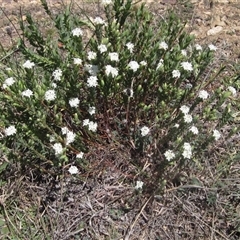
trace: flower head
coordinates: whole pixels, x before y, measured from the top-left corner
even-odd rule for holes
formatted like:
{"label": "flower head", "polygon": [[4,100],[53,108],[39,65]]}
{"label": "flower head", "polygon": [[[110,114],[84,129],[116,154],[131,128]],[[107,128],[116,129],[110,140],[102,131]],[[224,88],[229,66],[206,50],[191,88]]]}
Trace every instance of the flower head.
{"label": "flower head", "polygon": [[77,98],[73,98],[69,100],[69,105],[72,107],[78,107],[78,106],[80,102],[81,101]]}
{"label": "flower head", "polygon": [[231,86],[230,85],[227,89],[231,92],[233,96],[236,96],[237,92],[235,88]]}
{"label": "flower head", "polygon": [[179,70],[173,70],[172,73],[172,77],[174,78],[178,78],[182,75],[181,74]]}
{"label": "flower head", "polygon": [[134,48],[134,44],[130,42],[129,41],[126,45],[127,49],[131,52],[129,53],[132,53]]}
{"label": "flower head", "polygon": [[74,59],[74,64],[77,65],[82,65],[82,59],[78,58],[74,58],[73,61]]}
{"label": "flower head", "polygon": [[217,130],[213,130],[213,137],[215,138],[216,142],[221,136],[220,132]]}
{"label": "flower head", "polygon": [[87,82],[87,86],[90,87],[96,87],[98,84],[97,80],[98,82],[98,78],[95,76],[90,76],[89,78],[88,76]]}
{"label": "flower head", "polygon": [[91,60],[95,59],[97,55],[96,52],[90,51],[89,51],[87,55],[88,60]]}
{"label": "flower head", "polygon": [[54,152],[55,150],[55,155],[59,155],[60,154],[63,152],[63,148],[61,144],[62,143],[55,143],[53,146]]}
{"label": "flower head", "polygon": [[76,156],[76,158],[82,159],[84,154],[83,152],[79,152]]}
{"label": "flower head", "polygon": [[195,44],[195,49],[198,51],[202,51],[202,46],[198,44]]}
{"label": "flower head", "polygon": [[184,150],[182,154],[184,158],[190,159],[192,155],[191,145],[188,143],[184,143],[183,148]]}
{"label": "flower head", "polygon": [[106,75],[109,76],[111,74],[112,77],[114,77],[118,76],[118,69],[113,67],[110,65],[106,65],[105,70]]}
{"label": "flower head", "polygon": [[44,96],[45,98],[45,100],[50,101],[54,100],[56,98],[56,94],[54,90],[50,90],[46,91]]}
{"label": "flower head", "polygon": [[146,61],[142,61],[141,60],[140,65],[145,66],[147,65],[147,62]]}
{"label": "flower head", "polygon": [[56,69],[52,74],[53,78],[55,79],[53,80],[60,81],[61,80],[62,72],[62,70],[60,69]]}
{"label": "flower head", "polygon": [[190,110],[190,108],[188,106],[184,105],[182,105],[180,109],[183,114],[188,114]]}
{"label": "flower head", "polygon": [[102,0],[101,2],[103,6],[106,6],[112,4],[112,0]]}
{"label": "flower head", "polygon": [[197,135],[198,133],[199,132],[197,127],[193,126],[189,129],[193,134]]}
{"label": "flower head", "polygon": [[119,60],[119,56],[117,52],[112,52],[108,54],[110,55],[109,56],[111,61],[115,61],[118,62]]}
{"label": "flower head", "polygon": [[12,125],[8,127],[4,130],[6,136],[10,136],[16,134],[17,131],[14,125]]}
{"label": "flower head", "polygon": [[163,58],[162,60],[161,58],[157,66],[156,70],[157,70],[163,66],[164,62]]}
{"label": "flower head", "polygon": [[26,90],[22,92],[22,96],[29,97],[33,95],[33,92],[29,89]]}
{"label": "flower head", "polygon": [[105,23],[105,22],[101,17],[97,17],[93,20],[93,24],[94,23],[98,25],[99,24],[100,25],[104,25]]}
{"label": "flower head", "polygon": [[140,67],[138,63],[135,61],[130,61],[128,65],[130,69],[134,71],[135,73],[139,67]]}
{"label": "flower head", "polygon": [[72,30],[72,34],[73,36],[77,36],[78,37],[83,35],[83,33],[81,29],[80,28],[76,28]]}
{"label": "flower head", "polygon": [[141,181],[137,181],[136,184],[135,189],[137,190],[142,189],[144,183]]}
{"label": "flower head", "polygon": [[159,43],[159,49],[162,49],[167,50],[168,48],[168,47],[167,43],[163,41],[164,42]]}
{"label": "flower head", "polygon": [[93,106],[88,108],[90,109],[88,111],[90,115],[91,115],[95,114],[96,110],[97,109]]}
{"label": "flower head", "polygon": [[78,174],[79,172],[78,168],[75,166],[71,166],[68,170],[69,173],[72,174]]}
{"label": "flower head", "polygon": [[13,77],[9,77],[11,78],[8,78],[4,81],[3,88],[4,89],[8,87],[9,86],[13,85],[15,83],[15,79],[14,81]]}
{"label": "flower head", "polygon": [[141,132],[141,136],[143,136],[143,137],[147,135],[149,135],[147,134],[151,131],[150,130],[147,126],[143,126],[140,130]]}
{"label": "flower head", "polygon": [[199,91],[198,97],[204,100],[208,98],[209,95],[207,91],[203,90]]}
{"label": "flower head", "polygon": [[191,63],[187,62],[182,62],[181,65],[184,70],[189,71],[193,71],[193,68]]}
{"label": "flower head", "polygon": [[68,145],[74,141],[76,136],[76,134],[69,130],[68,130],[66,134],[66,145]]}
{"label": "flower head", "polygon": [[175,153],[171,150],[167,150],[164,154],[164,155],[168,161],[170,161],[175,158]]}
{"label": "flower head", "polygon": [[100,53],[103,53],[107,51],[107,46],[103,44],[102,44],[98,46],[98,51],[99,49]]}
{"label": "flower head", "polygon": [[89,130],[93,132],[96,132],[97,130],[97,123],[92,121],[90,121],[88,125]]}
{"label": "flower head", "polygon": [[187,52],[184,48],[182,51],[181,49],[181,53],[183,56],[187,56]]}
{"label": "flower head", "polygon": [[29,69],[30,69],[35,66],[35,63],[30,61],[31,60],[27,60],[23,65],[24,68]]}
{"label": "flower head", "polygon": [[217,47],[215,45],[211,44],[209,44],[208,47],[210,51],[216,51],[217,49]]}
{"label": "flower head", "polygon": [[189,114],[185,114],[184,117],[184,122],[187,123],[191,123],[192,121],[192,116]]}
{"label": "flower head", "polygon": [[87,72],[88,71],[90,75],[95,76],[96,76],[99,70],[98,66],[96,65],[87,64],[86,66],[85,64],[85,68]]}

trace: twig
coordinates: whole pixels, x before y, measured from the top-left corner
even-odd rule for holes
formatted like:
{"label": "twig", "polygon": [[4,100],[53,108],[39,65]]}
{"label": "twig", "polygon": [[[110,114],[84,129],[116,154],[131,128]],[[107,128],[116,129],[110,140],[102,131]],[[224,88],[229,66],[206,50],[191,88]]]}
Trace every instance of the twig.
{"label": "twig", "polygon": [[140,216],[143,212],[148,203],[152,198],[154,196],[150,196],[145,202],[141,208],[139,212],[135,217],[132,222],[127,229],[127,231],[125,235],[124,240],[129,240],[129,238],[136,223]]}

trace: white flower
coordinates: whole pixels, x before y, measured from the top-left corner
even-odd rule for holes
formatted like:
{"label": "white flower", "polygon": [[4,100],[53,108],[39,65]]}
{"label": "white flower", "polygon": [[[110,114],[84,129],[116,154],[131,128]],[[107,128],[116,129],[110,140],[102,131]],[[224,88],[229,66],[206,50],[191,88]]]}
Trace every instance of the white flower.
{"label": "white flower", "polygon": [[73,98],[69,100],[69,103],[71,107],[78,107],[78,106],[80,102],[81,101],[77,98]]}
{"label": "white flower", "polygon": [[179,128],[180,125],[179,124],[175,124],[174,126],[175,128]]}
{"label": "white flower", "polygon": [[80,28],[76,28],[72,30],[72,34],[73,36],[77,36],[78,37],[83,35],[83,33],[81,29]]}
{"label": "white flower", "polygon": [[96,58],[97,54],[95,52],[91,51],[89,51],[87,55],[88,60],[92,60]]}
{"label": "white flower", "polygon": [[56,98],[56,94],[54,90],[49,90],[45,92],[45,100],[50,101],[54,100]]}
{"label": "white flower", "polygon": [[191,63],[187,62],[182,62],[181,65],[182,66],[184,70],[189,71],[193,71],[193,68]]}
{"label": "white flower", "polygon": [[168,161],[170,161],[175,158],[175,155],[173,151],[171,150],[167,150],[164,154],[164,155]]}
{"label": "white flower", "polygon": [[30,61],[31,60],[27,60],[23,65],[24,68],[30,69],[35,66],[35,63]]}
{"label": "white flower", "polygon": [[133,89],[129,88],[125,89],[123,91],[127,96],[131,98],[132,96],[133,98],[133,92],[134,94]]}
{"label": "white flower", "polygon": [[106,6],[112,4],[112,0],[102,0],[101,2],[103,6]]}
{"label": "white flower", "polygon": [[237,93],[235,88],[231,86],[229,86],[228,89],[232,94],[234,96],[236,96],[236,92]]}
{"label": "white flower", "polygon": [[98,46],[98,51],[99,49],[100,53],[103,53],[107,51],[107,46],[103,44],[102,44]]}
{"label": "white flower", "polygon": [[88,125],[88,129],[91,131],[96,132],[97,130],[97,123],[95,123],[92,121],[90,121]]}
{"label": "white flower", "polygon": [[191,145],[188,143],[184,143],[183,149],[184,149],[183,153],[182,154],[184,158],[190,159],[192,155]]}
{"label": "white flower", "polygon": [[76,158],[78,158],[82,159],[84,154],[83,152],[79,152],[76,156]]}
{"label": "white flower", "polygon": [[209,95],[207,91],[203,90],[202,90],[200,91],[199,92],[198,97],[204,100],[205,99],[207,99]]}
{"label": "white flower", "polygon": [[15,83],[15,79],[14,81],[13,77],[9,77],[11,78],[7,78],[4,82],[3,87],[4,89],[8,87],[9,86],[13,85]]}
{"label": "white flower", "polygon": [[163,41],[164,42],[159,43],[159,49],[162,49],[167,50],[168,48],[168,47],[167,43]]}
{"label": "white flower", "polygon": [[55,140],[55,136],[54,135],[50,135],[49,137],[49,141],[52,142],[56,141]]}
{"label": "white flower", "polygon": [[111,73],[112,77],[114,77],[118,76],[118,69],[111,66],[112,65],[107,65],[105,68],[105,72],[108,77]]}
{"label": "white flower", "polygon": [[96,17],[93,21],[93,23],[101,25],[104,25],[105,23],[105,21],[100,17]]}
{"label": "white flower", "polygon": [[63,127],[62,126],[61,131],[63,135],[67,134],[68,130],[69,131],[67,127]]}
{"label": "white flower", "polygon": [[56,88],[57,86],[57,84],[53,82],[51,84],[52,88]]}
{"label": "white flower", "polygon": [[181,53],[183,56],[187,56],[187,52],[184,48],[182,51],[181,49]]}
{"label": "white flower", "polygon": [[140,67],[138,63],[135,61],[130,61],[128,65],[130,69],[132,69],[135,73],[139,67]]}
{"label": "white flower", "polygon": [[195,44],[195,49],[198,51],[202,51],[202,46],[198,44]]}
{"label": "white flower", "polygon": [[95,76],[96,76],[99,70],[97,65],[95,65],[88,64],[84,66],[86,67],[85,68],[89,73],[90,75]]}
{"label": "white flower", "polygon": [[66,145],[68,145],[74,141],[75,139],[76,134],[69,130],[68,130],[66,134]]}
{"label": "white flower", "polygon": [[185,114],[184,117],[184,122],[187,123],[191,123],[192,121],[192,116],[189,114]]}
{"label": "white flower", "polygon": [[117,52],[112,52],[108,54],[110,55],[109,56],[111,61],[115,61],[118,62],[119,60],[119,56]]}
{"label": "white flower", "polygon": [[147,62],[146,61],[142,61],[141,60],[140,65],[145,66],[147,65]]}
{"label": "white flower", "polygon": [[90,115],[91,115],[95,114],[96,110],[97,109],[93,106],[88,108],[90,109],[88,111]]}
{"label": "white flower", "polygon": [[185,88],[186,89],[190,89],[194,86],[190,83],[186,83]]}
{"label": "white flower", "polygon": [[12,125],[8,127],[4,130],[6,136],[8,136],[16,134],[16,130],[17,131],[14,125]]}
{"label": "white flower", "polygon": [[29,97],[33,95],[33,92],[29,89],[26,90],[22,92],[22,96]]}
{"label": "white flower", "polygon": [[172,73],[172,77],[174,78],[178,78],[182,75],[181,74],[179,70],[173,70]]}
{"label": "white flower", "polygon": [[137,181],[136,184],[135,189],[137,190],[142,189],[144,183],[141,181]]}
{"label": "white flower", "polygon": [[79,172],[78,168],[75,166],[71,166],[68,170],[69,173],[72,174],[78,174]]}
{"label": "white flower", "polygon": [[88,126],[90,121],[88,120],[90,119],[84,119],[83,122],[83,126]]}
{"label": "white flower", "polygon": [[134,44],[130,42],[129,41],[126,45],[127,48],[130,52],[131,54],[133,52]]}
{"label": "white flower", "polygon": [[184,105],[182,105],[180,109],[183,114],[188,114],[190,109],[188,106]]}
{"label": "white flower", "polygon": [[193,126],[189,129],[193,134],[197,135],[199,132],[197,128],[198,127]]}
{"label": "white flower", "polygon": [[151,130],[147,127],[145,126],[140,129],[141,133],[141,137],[142,135],[143,137],[147,135],[148,135],[148,134],[150,131]]}
{"label": "white flower", "polygon": [[62,70],[60,69],[56,69],[52,74],[53,78],[55,79],[53,80],[60,81],[61,80],[62,72]]}
{"label": "white flower", "polygon": [[55,150],[55,155],[59,155],[60,154],[63,152],[63,148],[61,144],[62,143],[55,143],[53,146],[54,152]]}
{"label": "white flower", "polygon": [[217,47],[212,44],[209,44],[208,46],[210,51],[216,51],[217,49]]}
{"label": "white flower", "polygon": [[78,58],[73,58],[75,66],[76,65],[82,65],[82,59]]}
{"label": "white flower", "polygon": [[163,66],[164,60],[162,59],[161,58],[157,66],[156,70],[157,70]]}
{"label": "white flower", "polygon": [[87,86],[90,87],[96,87],[98,85],[97,80],[98,82],[98,78],[95,76],[90,76],[89,78],[88,76],[87,82]]}
{"label": "white flower", "polygon": [[213,130],[213,137],[215,138],[216,142],[221,136],[220,132],[217,130]]}

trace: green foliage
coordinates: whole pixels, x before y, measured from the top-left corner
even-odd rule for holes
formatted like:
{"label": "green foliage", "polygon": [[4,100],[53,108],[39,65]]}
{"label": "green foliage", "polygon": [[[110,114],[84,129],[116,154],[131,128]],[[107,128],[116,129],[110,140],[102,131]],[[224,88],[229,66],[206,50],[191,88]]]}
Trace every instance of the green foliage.
{"label": "green foliage", "polygon": [[[193,37],[184,31],[184,26],[172,11],[163,19],[157,19],[143,6],[134,8],[131,0],[116,0],[111,4],[104,5],[105,20],[89,18],[83,14],[81,18],[71,13],[71,6],[56,16],[50,12],[45,1],[43,1],[44,8],[53,21],[56,29],[56,37],[45,36],[29,13],[25,22],[20,23],[24,36],[20,41],[21,55],[17,63],[8,62],[1,72],[1,91],[0,96],[3,112],[0,118],[2,131],[4,135],[1,147],[10,160],[19,161],[23,164],[60,165],[73,162],[79,153],[88,151],[90,145],[97,141],[103,141],[107,135],[108,141],[116,141],[127,145],[131,144],[135,154],[151,156],[157,167],[152,171],[158,171],[157,177],[161,182],[166,176],[168,166],[175,165],[181,167],[191,161],[197,162],[200,155],[207,150],[207,146],[218,138],[219,132],[228,121],[233,119],[232,105],[235,101],[235,95],[227,88],[229,83],[227,79],[219,80],[224,67],[211,70],[210,65],[214,58],[215,45],[203,47],[195,45]],[[10,126],[15,126],[16,132],[10,134],[5,130]],[[15,82],[8,85],[5,80],[12,77]],[[31,94],[27,96],[25,90],[31,90]]]}

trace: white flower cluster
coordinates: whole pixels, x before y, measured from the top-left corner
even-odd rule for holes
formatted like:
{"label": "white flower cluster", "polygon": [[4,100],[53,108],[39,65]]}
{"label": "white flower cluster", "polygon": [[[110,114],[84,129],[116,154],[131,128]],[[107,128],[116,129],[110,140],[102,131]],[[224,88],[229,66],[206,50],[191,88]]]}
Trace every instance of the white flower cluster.
{"label": "white flower cluster", "polygon": [[83,33],[81,29],[80,28],[76,28],[72,30],[72,34],[73,36],[77,36],[78,37],[83,35]]}
{"label": "white flower cluster", "polygon": [[97,130],[97,123],[89,120],[90,119],[86,119],[84,120],[83,121],[83,126],[88,126],[88,129],[91,131],[96,132]]}
{"label": "white flower cluster", "polygon": [[94,65],[88,64],[86,65],[85,66],[85,70],[92,76],[96,76],[99,71],[99,69],[97,65]]}
{"label": "white flower cluster", "polygon": [[118,62],[119,60],[119,56],[117,52],[110,52],[109,55],[111,61],[115,61]]}
{"label": "white flower cluster", "polygon": [[73,61],[74,59],[74,64],[77,65],[82,65],[82,59],[78,58],[74,58]]}
{"label": "white flower cluster", "polygon": [[105,68],[105,72],[107,76],[112,75],[110,76],[114,77],[118,76],[118,69],[113,67],[110,65],[106,65]]}
{"label": "white flower cluster", "polygon": [[180,78],[181,74],[179,70],[173,70],[172,73],[172,77],[175,78]]}
{"label": "white flower cluster", "polygon": [[107,51],[107,46],[103,44],[102,44],[98,46],[98,51],[99,49],[100,53],[103,53]]}
{"label": "white flower cluster", "polygon": [[56,95],[55,90],[48,90],[45,92],[45,96],[44,96],[46,101],[53,101],[56,97]]}
{"label": "white flower cluster", "polygon": [[52,74],[53,77],[55,81],[60,81],[62,76],[62,70],[60,69],[56,69]]}
{"label": "white flower cluster", "polygon": [[16,134],[17,131],[14,125],[12,125],[8,127],[4,130],[6,136],[10,136]]}
{"label": "white flower cluster", "polygon": [[208,98],[209,95],[207,91],[203,90],[199,91],[198,97],[204,100]]}
{"label": "white flower cluster", "polygon": [[105,25],[105,21],[100,17],[96,17],[93,21],[94,24],[99,25]]}
{"label": "white flower cluster", "polygon": [[134,48],[134,44],[130,42],[129,41],[126,45],[127,49],[131,52],[129,53],[132,53]]}
{"label": "white flower cluster", "polygon": [[26,90],[21,93],[23,95],[21,96],[28,97],[30,98],[31,95],[32,97],[33,93],[30,89],[28,89]]}
{"label": "white flower cluster", "polygon": [[182,154],[184,158],[190,159],[192,155],[192,151],[191,146],[189,143],[184,143],[183,148],[184,150]]}
{"label": "white flower cluster", "polygon": [[175,153],[171,150],[167,150],[164,154],[164,155],[168,161],[170,161],[175,158]]}
{"label": "white flower cluster", "polygon": [[141,132],[141,136],[143,136],[143,137],[149,134],[150,130],[147,126],[143,126],[140,130]]}
{"label": "white flower cluster", "polygon": [[190,110],[190,108],[188,106],[184,105],[182,106],[181,106],[180,110],[184,115],[184,122],[187,123],[191,123],[192,121],[192,116],[189,114],[188,114]]}
{"label": "white flower cluster", "polygon": [[159,45],[159,49],[162,49],[167,50],[168,48],[168,47],[167,43],[163,41],[164,42],[160,42]]}
{"label": "white flower cluster", "polygon": [[78,107],[78,106],[80,102],[81,101],[77,98],[73,98],[69,100],[69,105],[72,107]]}
{"label": "white flower cluster", "polygon": [[87,55],[88,60],[91,60],[95,59],[97,55],[96,52],[90,51],[89,51]]}
{"label": "white flower cluster", "polygon": [[10,86],[14,84],[15,83],[15,79],[14,81],[13,77],[12,77],[5,79],[5,80],[2,87],[4,88],[2,89],[5,89]]}
{"label": "white flower cluster", "polygon": [[182,62],[181,65],[184,70],[189,71],[193,71],[193,68],[191,63],[187,62]]}
{"label": "white flower cluster", "polygon": [[134,72],[136,72],[140,66],[139,65],[136,61],[130,61],[128,65],[129,68]]}
{"label": "white flower cluster", "polygon": [[89,78],[88,76],[87,82],[87,86],[90,87],[96,87],[98,84],[98,80],[97,76],[90,76]]}
{"label": "white flower cluster", "polygon": [[138,190],[142,189],[144,183],[141,181],[137,181],[136,184],[135,189]]}
{"label": "white flower cluster", "polygon": [[71,166],[68,171],[69,173],[73,175],[74,174],[78,174],[79,172],[78,168],[75,166]]}
{"label": "white flower cluster", "polygon": [[62,134],[65,135],[66,135],[66,145],[68,145],[74,141],[76,136],[76,134],[71,131],[66,127],[62,127],[64,128],[61,128]]}
{"label": "white flower cluster", "polygon": [[27,60],[23,65],[24,68],[28,69],[32,69],[35,65],[35,63],[30,61],[31,60]]}
{"label": "white flower cluster", "polygon": [[59,155],[63,152],[63,148],[61,143],[55,143],[53,146],[54,152],[55,150],[55,155]]}

